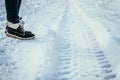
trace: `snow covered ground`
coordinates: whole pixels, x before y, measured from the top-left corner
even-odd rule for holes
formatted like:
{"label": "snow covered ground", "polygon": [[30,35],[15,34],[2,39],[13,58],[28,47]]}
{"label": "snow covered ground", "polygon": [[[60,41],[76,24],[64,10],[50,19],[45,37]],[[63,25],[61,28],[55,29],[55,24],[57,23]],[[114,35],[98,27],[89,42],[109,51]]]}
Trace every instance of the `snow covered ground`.
{"label": "snow covered ground", "polygon": [[27,40],[23,41],[11,38],[5,37],[4,31],[6,19],[5,15],[4,0],[0,0],[1,1],[0,6],[0,59],[0,80],[120,80],[120,68],[119,70],[120,64],[119,62],[120,58],[120,30],[119,24],[120,20],[120,0],[23,0],[23,2],[20,15],[22,15],[23,19],[26,23],[24,28],[31,30],[36,34],[36,38],[33,40]]}

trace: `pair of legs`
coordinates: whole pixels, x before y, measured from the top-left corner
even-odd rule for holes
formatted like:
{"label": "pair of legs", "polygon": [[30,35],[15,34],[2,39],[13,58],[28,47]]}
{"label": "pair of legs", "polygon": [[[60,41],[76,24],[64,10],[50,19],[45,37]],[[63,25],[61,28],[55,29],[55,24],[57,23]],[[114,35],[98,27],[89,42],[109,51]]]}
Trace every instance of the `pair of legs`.
{"label": "pair of legs", "polygon": [[21,0],[5,0],[5,3],[7,15],[7,20],[10,22],[15,23],[19,23],[19,12],[21,4]]}
{"label": "pair of legs", "polygon": [[33,39],[35,36],[32,32],[28,31],[26,31],[23,29],[24,25],[24,23],[21,19],[20,21],[19,12],[21,4],[21,1],[23,0],[5,0],[5,4],[7,15],[7,23],[5,32],[7,36],[16,38],[24,40],[29,39]]}

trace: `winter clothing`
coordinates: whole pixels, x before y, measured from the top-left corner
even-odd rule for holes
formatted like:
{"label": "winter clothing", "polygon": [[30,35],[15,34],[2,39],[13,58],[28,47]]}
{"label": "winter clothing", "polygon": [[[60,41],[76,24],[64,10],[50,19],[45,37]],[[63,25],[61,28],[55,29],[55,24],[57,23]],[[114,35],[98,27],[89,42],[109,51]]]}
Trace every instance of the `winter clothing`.
{"label": "winter clothing", "polygon": [[[7,22],[7,26],[5,32],[7,36],[12,37],[23,40],[26,40],[35,38],[35,35],[29,31],[25,31],[23,27],[23,23],[22,25],[21,22],[14,24],[10,22]],[[18,27],[17,28],[17,26],[18,26]]]}
{"label": "winter clothing", "polygon": [[32,39],[36,37],[35,36],[32,32],[28,31],[25,31],[24,28],[24,21],[20,20],[23,18],[19,17],[19,13],[21,2],[21,0],[5,0],[6,9],[7,15],[7,22],[5,32],[7,36],[16,38],[24,40],[28,39]]}
{"label": "winter clothing", "polygon": [[21,4],[21,0],[5,0],[6,9],[7,15],[7,20],[10,22],[15,23],[19,23],[19,12]]}

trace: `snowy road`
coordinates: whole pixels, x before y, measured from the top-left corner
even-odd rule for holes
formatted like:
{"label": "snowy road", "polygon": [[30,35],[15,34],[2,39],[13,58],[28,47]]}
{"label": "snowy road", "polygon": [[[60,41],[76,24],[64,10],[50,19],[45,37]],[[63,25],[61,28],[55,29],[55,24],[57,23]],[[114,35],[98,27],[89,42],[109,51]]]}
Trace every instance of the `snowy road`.
{"label": "snowy road", "polygon": [[[3,34],[0,34],[0,39],[2,43],[0,43],[0,59],[0,80],[116,80],[116,74],[113,69],[112,65],[104,52],[103,48],[104,44],[102,44],[109,36],[104,34],[104,33],[105,31],[101,27],[100,23],[91,18],[87,13],[83,11],[83,10],[79,4],[79,0],[66,0],[68,1],[61,0],[59,1],[55,0],[51,0],[46,3],[43,5],[42,1],[36,0],[36,3],[28,3],[23,5],[23,11],[22,15],[27,15],[23,17],[26,22],[26,26],[31,26],[27,28],[33,31],[34,31],[36,35],[36,40],[24,41],[8,38]],[[95,30],[99,29],[102,33],[100,34],[94,34],[97,33]],[[0,27],[0,32],[4,32],[4,29]],[[4,26],[4,19],[0,26]],[[32,8],[29,6],[31,5],[35,6]],[[28,11],[25,11],[25,9],[28,9]],[[28,20],[27,22],[28,18],[30,18],[29,21]],[[103,34],[105,35],[103,36],[100,35]],[[30,25],[27,24],[29,23]]]}

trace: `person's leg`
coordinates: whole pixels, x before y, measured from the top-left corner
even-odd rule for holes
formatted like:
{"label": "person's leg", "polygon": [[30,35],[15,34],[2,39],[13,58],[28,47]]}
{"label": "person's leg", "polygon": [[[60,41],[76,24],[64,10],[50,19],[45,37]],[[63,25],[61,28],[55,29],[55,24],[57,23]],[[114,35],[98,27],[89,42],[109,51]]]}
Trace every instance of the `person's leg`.
{"label": "person's leg", "polygon": [[23,0],[19,0],[18,5],[18,15],[19,13],[20,7],[21,5],[21,1]]}
{"label": "person's leg", "polygon": [[36,36],[31,32],[29,31],[25,31],[23,27],[24,27],[20,20],[19,19],[19,11],[21,3],[21,0],[5,0],[6,7],[7,17],[7,21],[8,19],[6,29],[5,31],[6,35],[12,37],[20,39],[26,39],[24,40],[28,39],[32,39]]}
{"label": "person's leg", "polygon": [[19,0],[5,0],[6,9],[7,15],[7,20],[10,22],[15,23],[19,23],[19,14],[18,16],[19,12],[19,6],[20,8]]}

